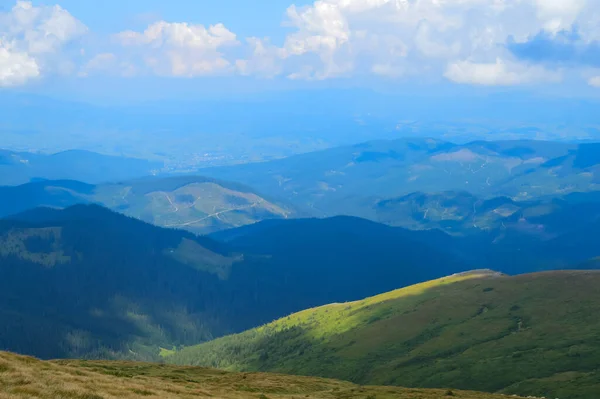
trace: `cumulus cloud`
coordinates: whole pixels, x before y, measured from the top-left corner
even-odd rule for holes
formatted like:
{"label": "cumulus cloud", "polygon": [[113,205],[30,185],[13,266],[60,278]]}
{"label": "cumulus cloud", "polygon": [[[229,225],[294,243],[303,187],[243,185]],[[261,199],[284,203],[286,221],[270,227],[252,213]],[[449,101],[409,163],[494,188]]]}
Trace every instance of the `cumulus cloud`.
{"label": "cumulus cloud", "polygon": [[87,32],[86,26],[75,18],[66,10],[59,6],[46,6],[34,7],[30,1],[17,1],[14,7],[8,12],[0,13],[0,85],[16,85],[23,84],[31,79],[39,77],[43,72],[67,72],[72,70],[70,62],[63,52],[66,45]]}
{"label": "cumulus cloud", "polygon": [[79,76],[84,77],[96,74],[103,74],[127,77],[134,76],[137,72],[137,68],[129,62],[120,60],[114,53],[100,53],[91,58],[89,61],[84,64],[79,73]]}
{"label": "cumulus cloud", "polygon": [[600,75],[598,76],[593,77],[588,80],[589,85],[593,87],[600,88]]}
{"label": "cumulus cloud", "polygon": [[[289,32],[279,41],[254,37],[240,38],[221,23],[208,26],[183,22],[154,21],[144,31],[124,31],[111,36],[113,40],[97,49],[88,49],[92,56],[78,68],[81,77],[99,73],[126,76],[149,74],[164,76],[193,77],[228,73],[269,78],[277,76],[307,80],[374,75],[386,79],[443,78],[455,83],[485,85],[517,85],[560,81],[562,75],[574,72],[578,76],[586,76],[581,69],[600,67],[600,1],[584,0],[317,0],[303,7],[292,5],[287,9],[283,23]],[[59,6],[34,7],[29,1],[19,0],[11,11],[0,15],[0,74],[5,86],[23,83],[49,72],[71,71],[73,67],[64,53],[67,46],[86,32],[88,28]]]}
{"label": "cumulus cloud", "polygon": [[40,68],[36,61],[26,53],[13,51],[9,48],[3,47],[0,43],[0,87],[4,87],[20,85],[26,83],[27,81],[40,75]]}
{"label": "cumulus cloud", "polygon": [[[277,45],[266,38],[249,37],[240,42],[235,34],[221,24],[209,26],[161,22],[151,24],[144,32],[126,31],[116,35],[117,41],[127,49],[131,64],[142,65],[150,72],[160,75],[192,77],[227,72],[264,77],[285,76],[291,79],[326,79],[370,74],[387,78],[401,79],[421,75],[427,78],[441,76],[459,84],[510,85],[558,81],[565,64],[546,65],[535,57],[542,40],[550,41],[563,40],[565,31],[577,30],[578,37],[589,45],[579,47],[579,59],[590,63],[590,53],[595,49],[593,39],[600,36],[600,3],[586,0],[317,0],[301,8],[292,4],[287,10],[284,25],[291,30]],[[240,44],[242,56],[226,49]]]}
{"label": "cumulus cloud", "polygon": [[[401,76],[412,75],[420,70],[424,74],[437,73],[454,81],[469,82],[480,84],[521,84],[536,81],[555,81],[560,74],[544,68],[532,67],[530,62],[525,62],[508,46],[525,44],[537,35],[555,36],[576,26],[583,31],[582,36],[592,37],[600,19],[600,3],[587,0],[521,0],[517,1],[497,0],[319,0],[308,6],[298,7],[293,5],[288,8],[286,25],[294,29],[285,39],[278,56],[284,61],[283,73],[294,78],[327,78],[352,74],[372,74],[397,78]],[[464,75],[465,71],[476,73],[476,77],[468,80]],[[534,73],[541,73],[542,78],[536,79]]]}
{"label": "cumulus cloud", "polygon": [[279,48],[271,44],[268,39],[263,39],[252,37],[246,40],[248,48],[250,48],[251,54],[248,58],[236,60],[236,67],[239,74],[246,75],[254,75],[267,78],[271,78],[279,75],[282,71],[282,60],[285,56],[285,50]]}
{"label": "cumulus cloud", "polygon": [[560,81],[561,77],[560,73],[546,70],[542,67],[538,66],[530,66],[519,64],[508,63],[498,58],[494,63],[478,63],[467,61],[462,61],[453,63],[448,66],[445,72],[445,77],[457,83],[491,86],[500,86],[525,84],[539,82],[553,82]]}
{"label": "cumulus cloud", "polygon": [[239,44],[235,34],[227,29],[223,24],[212,25],[207,28],[202,25],[193,25],[185,23],[172,23],[160,21],[150,25],[144,32],[127,31],[119,33],[114,37],[123,46],[135,49],[130,53],[140,58],[143,64],[153,72],[160,75],[189,77],[213,74],[222,72],[232,69],[232,64],[222,53],[223,49],[230,46],[235,46]]}
{"label": "cumulus cloud", "polygon": [[543,29],[552,33],[557,33],[564,30],[568,30],[573,24],[586,5],[587,1],[585,0],[535,0],[537,8],[538,18],[543,21]]}

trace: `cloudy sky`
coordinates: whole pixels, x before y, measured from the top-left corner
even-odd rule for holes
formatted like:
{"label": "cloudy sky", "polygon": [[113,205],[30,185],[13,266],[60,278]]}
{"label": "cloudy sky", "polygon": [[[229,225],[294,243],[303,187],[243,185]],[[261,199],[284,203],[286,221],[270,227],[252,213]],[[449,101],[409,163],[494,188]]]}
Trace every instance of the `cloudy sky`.
{"label": "cloudy sky", "polygon": [[492,88],[518,87],[528,92],[550,87],[559,88],[562,93],[584,93],[591,96],[600,91],[600,0],[332,0],[306,1],[266,0],[255,2],[239,0],[113,0],[93,1],[72,0],[24,1],[0,0],[0,89],[29,90],[46,86],[58,92],[64,87],[102,86],[99,82],[121,82],[125,88],[129,81],[157,82],[168,81],[178,85],[200,85],[207,82],[248,82],[266,88],[289,84],[299,87],[335,82],[342,84],[403,86],[419,84],[435,87],[462,86]]}

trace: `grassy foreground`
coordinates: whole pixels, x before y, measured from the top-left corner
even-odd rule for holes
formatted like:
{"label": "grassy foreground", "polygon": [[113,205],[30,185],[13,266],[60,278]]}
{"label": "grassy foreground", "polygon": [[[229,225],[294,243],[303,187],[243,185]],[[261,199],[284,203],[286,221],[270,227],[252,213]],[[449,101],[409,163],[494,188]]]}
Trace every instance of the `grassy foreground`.
{"label": "grassy foreground", "polygon": [[234,373],[202,368],[169,366],[158,364],[102,361],[61,361],[51,362],[0,352],[0,399],[25,398],[66,399],[153,398],[253,398],[258,399],[277,398],[370,399],[438,399],[452,397],[468,399],[501,399],[504,395],[459,391],[412,389],[389,387],[363,387],[346,382],[317,378],[258,373]]}
{"label": "grassy foreground", "polygon": [[330,305],[304,311],[256,329],[185,349],[166,358],[168,362],[221,368],[234,371],[265,371],[343,379],[362,384],[438,388],[442,387],[566,399],[597,399],[600,386],[600,271],[571,271],[542,273],[510,277],[487,271],[452,276],[409,287],[357,302]]}

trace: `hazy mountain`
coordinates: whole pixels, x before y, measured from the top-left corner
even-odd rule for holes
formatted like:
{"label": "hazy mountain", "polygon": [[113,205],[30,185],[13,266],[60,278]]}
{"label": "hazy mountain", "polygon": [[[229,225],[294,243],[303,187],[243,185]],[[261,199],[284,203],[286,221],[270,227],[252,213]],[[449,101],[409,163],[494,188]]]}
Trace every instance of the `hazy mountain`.
{"label": "hazy mountain", "polygon": [[241,334],[222,338],[199,346],[187,348],[167,358],[169,362],[217,367],[241,371],[269,371],[340,378],[363,384],[394,385],[413,387],[446,387],[528,395],[577,399],[594,399],[600,383],[598,321],[596,315],[600,309],[600,272],[556,272],[510,277],[487,271],[479,271],[440,279],[354,302],[334,304],[304,311]]}
{"label": "hazy mountain", "polygon": [[242,181],[263,193],[279,196],[322,215],[346,214],[370,218],[375,218],[373,206],[383,200],[400,197],[415,192],[465,191],[485,199],[501,196],[509,197],[514,200],[529,200],[544,196],[562,195],[577,191],[584,192],[600,189],[600,163],[597,144],[576,144],[536,141],[474,142],[460,145],[433,139],[416,139],[377,141],[305,154],[268,162],[202,170],[205,175],[236,181]]}
{"label": "hazy mountain", "polygon": [[45,206],[61,208],[80,203],[97,203],[117,211],[159,226],[184,229],[196,233],[208,233],[224,229],[241,226],[266,219],[292,217],[298,214],[292,206],[273,200],[269,200],[244,185],[196,176],[183,176],[179,177],[146,178],[117,183],[90,185],[74,181],[38,181],[19,186],[0,187],[0,217],[9,216],[39,206]]}
{"label": "hazy mountain", "polygon": [[37,208],[0,223],[0,348],[48,358],[80,356],[91,357],[131,357],[141,359],[154,359],[160,349],[196,343],[229,333],[242,331],[305,308],[354,299],[466,269],[455,257],[385,226],[355,218],[338,218],[326,220],[298,220],[281,230],[266,229],[263,236],[246,237],[246,241],[223,244],[182,231],[159,228],[94,205],[79,205],[63,210]]}
{"label": "hazy mountain", "polygon": [[[487,229],[473,228],[468,219],[452,224],[439,223],[447,232],[460,233],[450,235],[441,230],[409,230],[399,227],[393,227],[353,217],[337,217],[325,219],[272,220],[214,233],[209,236],[224,243],[241,252],[280,254],[283,262],[291,264],[302,263],[314,263],[311,252],[306,252],[305,248],[316,248],[324,254],[333,249],[336,260],[345,257],[344,264],[358,263],[369,256],[368,251],[382,255],[395,251],[405,251],[404,256],[413,257],[412,251],[395,243],[408,242],[435,248],[438,253],[448,254],[461,263],[476,268],[484,266],[509,274],[518,274],[569,268],[588,259],[600,256],[600,202],[595,201],[595,193],[569,195],[563,199],[525,203],[519,212],[499,219],[495,212],[506,199],[498,198],[484,202],[490,225]],[[436,261],[430,258],[423,258],[422,266]],[[365,245],[375,240],[379,241],[372,246]],[[461,194],[460,198],[471,198],[466,194]],[[333,264],[327,268],[344,267]],[[414,256],[421,256],[422,252],[416,251]],[[437,227],[432,222],[427,228]]]}
{"label": "hazy mountain", "polygon": [[157,172],[164,167],[161,163],[132,158],[109,156],[87,151],[73,150],[56,153],[51,155],[0,150],[0,186],[25,184],[33,179],[65,179],[76,180],[88,183],[95,183],[125,180],[150,175]]}
{"label": "hazy mountain", "polygon": [[377,202],[373,207],[374,219],[381,223],[413,229],[440,229],[452,234],[477,234],[482,230],[519,230],[541,238],[548,238],[576,230],[583,225],[600,218],[600,191],[581,193],[573,193],[558,197],[547,197],[523,201],[516,201],[508,197],[497,197],[487,198],[479,197],[465,191],[448,191],[436,193],[427,193],[419,192]]}

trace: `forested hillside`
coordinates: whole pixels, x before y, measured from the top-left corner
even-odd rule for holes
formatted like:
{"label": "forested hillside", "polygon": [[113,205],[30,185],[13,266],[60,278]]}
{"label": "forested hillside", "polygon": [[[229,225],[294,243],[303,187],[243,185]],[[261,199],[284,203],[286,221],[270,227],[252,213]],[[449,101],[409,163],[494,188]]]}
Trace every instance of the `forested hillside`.
{"label": "forested hillside", "polygon": [[79,205],[63,210],[39,208],[0,222],[0,348],[47,358],[68,357],[126,357],[140,359],[156,359],[161,347],[169,350],[176,346],[193,344],[229,333],[243,331],[299,310],[332,302],[351,300],[467,269],[466,265],[454,257],[427,244],[398,234],[395,229],[354,218],[298,221],[300,226],[291,225],[286,234],[280,234],[269,243],[243,248],[195,236],[187,232],[159,228],[94,205]]}

